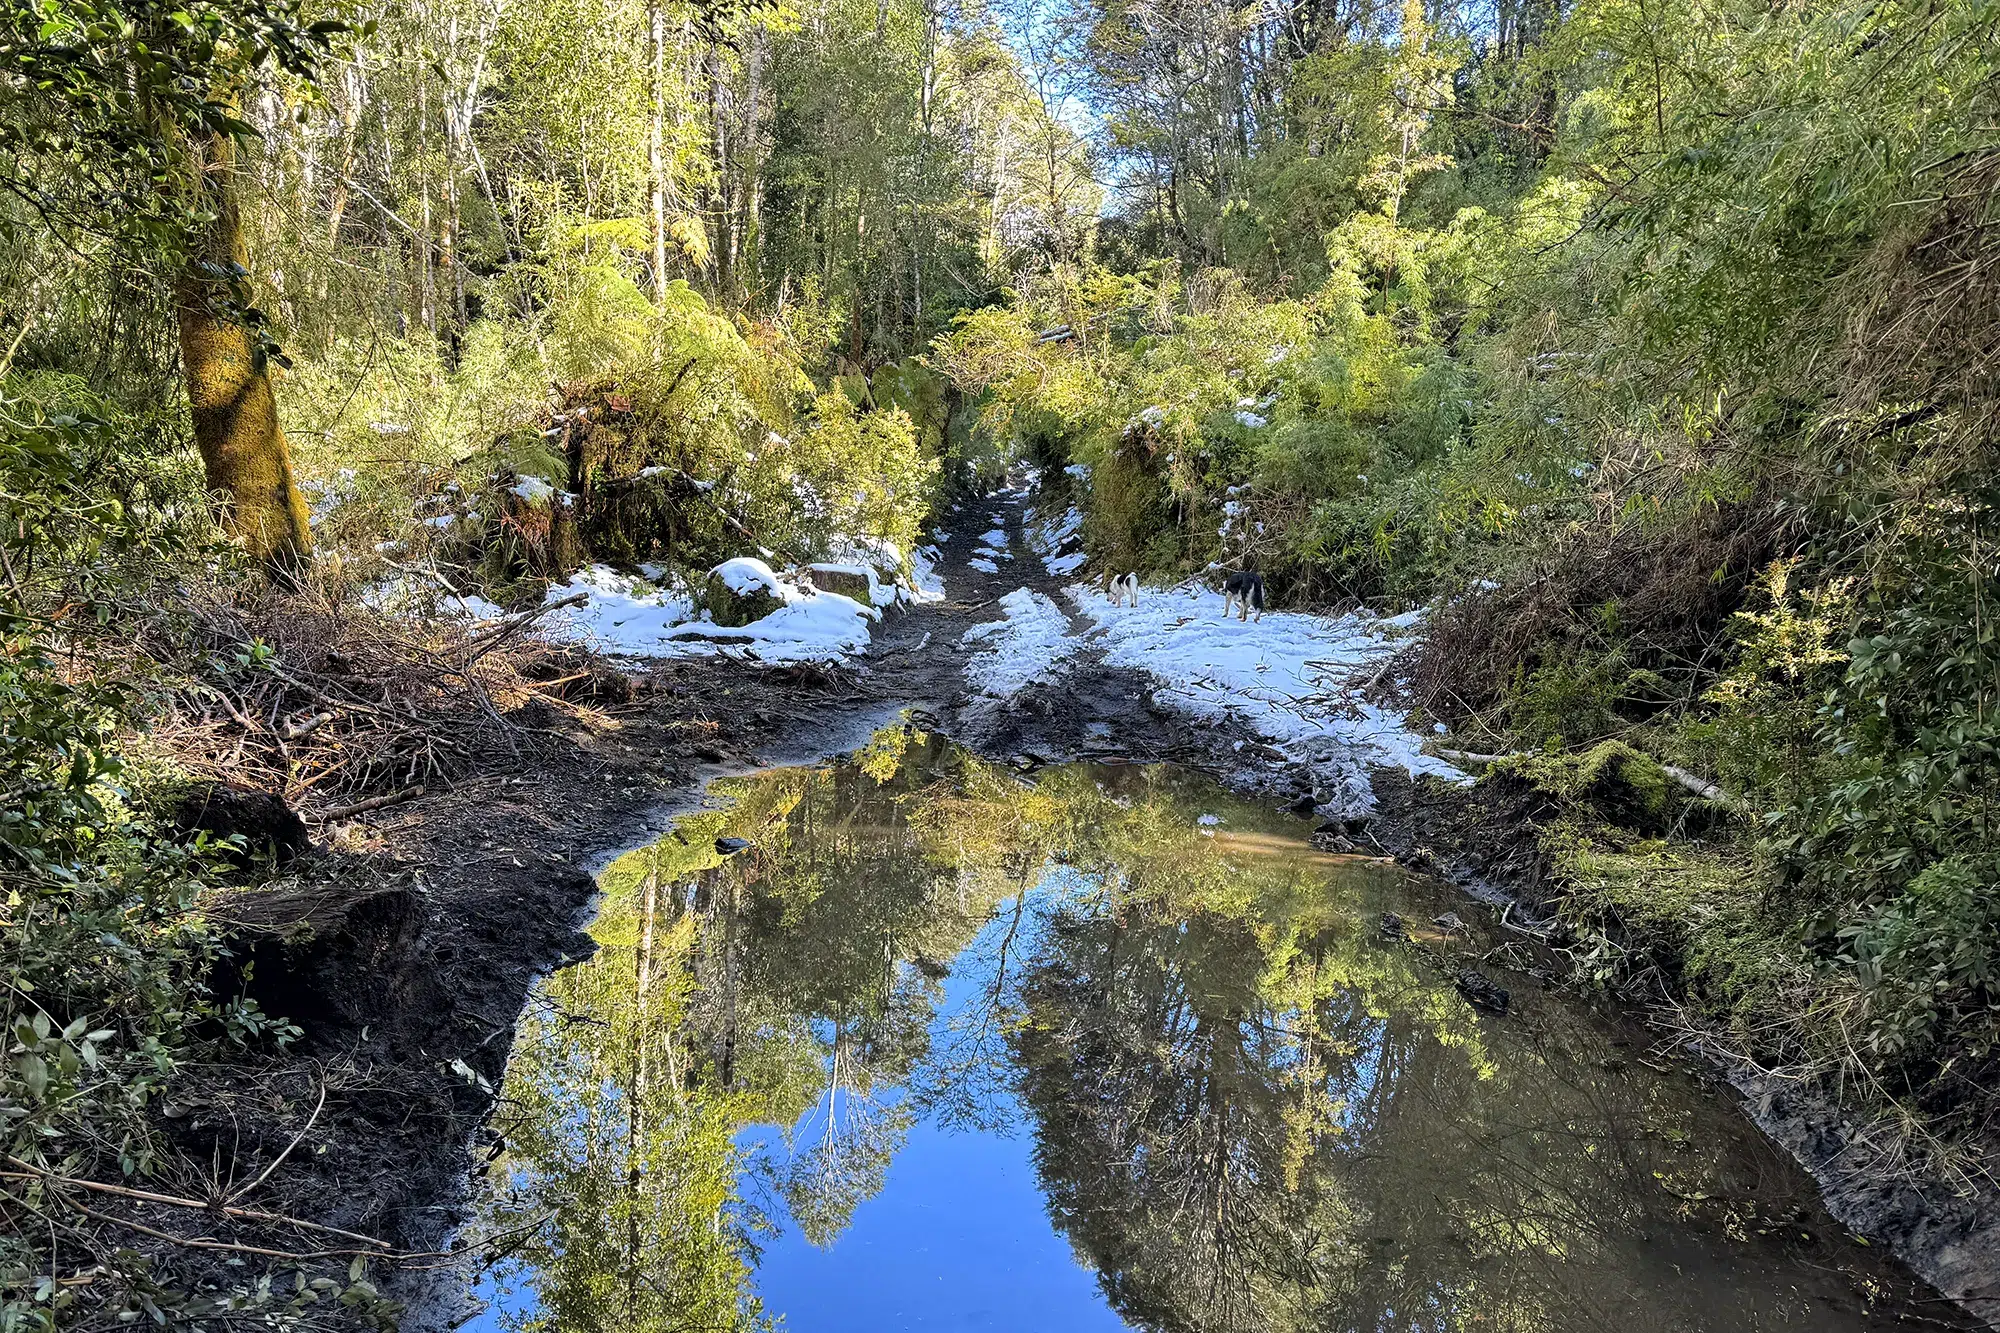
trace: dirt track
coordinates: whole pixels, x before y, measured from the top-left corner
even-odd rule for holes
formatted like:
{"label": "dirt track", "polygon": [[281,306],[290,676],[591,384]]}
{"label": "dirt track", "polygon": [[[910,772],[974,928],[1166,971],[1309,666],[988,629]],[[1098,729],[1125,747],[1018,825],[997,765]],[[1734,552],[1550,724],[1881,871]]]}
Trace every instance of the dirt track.
{"label": "dirt track", "polygon": [[[891,616],[866,657],[847,669],[781,669],[721,657],[636,668],[642,686],[635,700],[575,718],[540,760],[515,772],[490,773],[438,796],[365,817],[323,855],[303,889],[243,904],[249,992],[305,1028],[305,1039],[279,1060],[213,1071],[201,1094],[168,1104],[163,1125],[198,1160],[236,1160],[238,1176],[256,1174],[305,1128],[300,1143],[253,1201],[262,1209],[379,1236],[408,1251],[437,1250],[458,1222],[469,1171],[486,1154],[481,1129],[505,1068],[515,1021],[536,975],[592,947],[583,933],[596,869],[614,855],[651,839],[716,776],[841,752],[908,712],[986,754],[1031,764],[1107,755],[1188,763],[1289,801],[1296,778],[1219,728],[1197,728],[1151,707],[1145,677],[1106,669],[1087,645],[1058,685],[1031,688],[1005,705],[967,696],[963,634],[974,624],[1000,617],[997,598],[1022,586],[1067,603],[1023,538],[1023,497],[1004,495],[951,515],[942,571],[952,599]],[[1390,780],[1373,834],[1381,845],[1490,898],[1531,888],[1538,876],[1520,828],[1482,824],[1464,805]],[[1919,1261],[1967,1228],[1926,1240],[1912,1231],[1929,1209],[1920,1197],[1859,1207],[1879,1229],[1903,1237]],[[989,575],[965,564],[992,514],[1004,516],[1014,558]],[[1825,1123],[1797,1116],[1765,1125],[1806,1160]],[[238,1238],[295,1248],[298,1234],[244,1230]],[[390,1284],[399,1297],[417,1295],[422,1278]],[[323,1089],[326,1105],[306,1127]]]}

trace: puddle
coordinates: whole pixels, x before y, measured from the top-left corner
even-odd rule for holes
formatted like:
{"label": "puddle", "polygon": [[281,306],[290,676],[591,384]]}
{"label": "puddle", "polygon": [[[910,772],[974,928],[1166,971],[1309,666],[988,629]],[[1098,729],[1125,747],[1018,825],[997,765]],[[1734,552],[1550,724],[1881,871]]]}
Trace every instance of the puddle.
{"label": "puddle", "polygon": [[[1654,1052],[1645,1033],[1504,967],[1533,961],[1506,936],[1423,925],[1445,911],[1481,915],[1456,894],[1381,862],[1321,854],[1302,841],[1307,824],[1234,799],[1206,779],[1170,767],[1065,766],[1023,778],[936,739],[897,728],[842,763],[717,782],[718,805],[606,869],[595,957],[555,974],[537,991],[515,1044],[472,1234],[493,1236],[495,1257],[472,1280],[480,1330],[718,1330],[778,1326],[800,1333],[900,1330],[1492,1330],[1496,1333],[1936,1327],[1949,1308],[1829,1220],[1802,1175],[1717,1095]],[[1482,1017],[1453,984],[1470,961],[1514,992],[1508,1017]],[[1391,910],[1413,924],[1417,945],[1385,943],[1378,923]],[[751,844],[724,857],[718,837]]]}

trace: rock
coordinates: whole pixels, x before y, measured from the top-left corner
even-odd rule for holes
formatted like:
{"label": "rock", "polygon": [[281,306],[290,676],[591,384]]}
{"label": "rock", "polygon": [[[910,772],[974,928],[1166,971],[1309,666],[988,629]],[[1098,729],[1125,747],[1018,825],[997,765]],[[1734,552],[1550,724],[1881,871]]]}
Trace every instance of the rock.
{"label": "rock", "polygon": [[1402,865],[1415,873],[1434,874],[1438,872],[1438,865],[1432,853],[1426,847],[1416,847],[1398,858]]}
{"label": "rock", "polygon": [[752,845],[749,840],[737,837],[718,837],[715,841],[714,845],[717,852],[725,856],[732,856],[748,848]]}
{"label": "rock", "polygon": [[1311,845],[1321,851],[1337,854],[1350,854],[1357,850],[1356,844],[1344,834],[1336,833],[1315,832],[1310,839]]}
{"label": "rock", "polygon": [[1434,918],[1432,924],[1442,929],[1448,933],[1455,933],[1465,929],[1465,923],[1455,911],[1448,911]]}
{"label": "rock", "polygon": [[726,756],[722,751],[711,746],[703,745],[696,745],[691,747],[690,751],[696,759],[706,763],[719,764],[726,761]]}
{"label": "rock", "polygon": [[1309,792],[1289,802],[1284,808],[1287,812],[1300,815],[1310,815],[1316,807],[1317,803],[1315,796]]}
{"label": "rock", "polygon": [[1475,1008],[1498,1015],[1507,1014],[1511,997],[1509,992],[1475,970],[1469,968],[1460,970],[1456,978],[1456,988]]}
{"label": "rock", "polygon": [[817,590],[849,597],[865,606],[871,605],[872,583],[867,574],[856,569],[838,566],[814,565],[809,567],[811,582]]}
{"label": "rock", "polygon": [[236,836],[243,838],[243,848],[226,852],[229,858],[240,865],[267,859],[282,865],[293,861],[311,846],[305,823],[277,795],[218,783],[196,785],[181,801],[172,815],[173,826],[183,834],[208,833],[218,839]]}
{"label": "rock", "polygon": [[1314,833],[1339,836],[1346,836],[1351,832],[1347,821],[1341,818],[1332,818],[1324,821],[1315,827]]}
{"label": "rock", "polygon": [[1408,938],[1407,922],[1396,912],[1384,912],[1380,920],[1379,931],[1384,939],[1396,942],[1406,942]]}
{"label": "rock", "polygon": [[736,558],[717,566],[709,575],[703,601],[715,624],[726,627],[741,627],[759,620],[784,606],[786,602],[782,587],[773,571],[759,559]]}

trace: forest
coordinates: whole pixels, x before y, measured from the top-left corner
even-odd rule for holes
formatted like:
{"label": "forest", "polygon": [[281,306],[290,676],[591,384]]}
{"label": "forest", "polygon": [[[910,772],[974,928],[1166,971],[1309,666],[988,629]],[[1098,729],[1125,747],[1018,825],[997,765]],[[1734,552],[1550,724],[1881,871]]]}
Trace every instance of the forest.
{"label": "forest", "polygon": [[1432,747],[1533,817],[1509,832],[1582,980],[1667,1011],[1701,1039],[1828,1090],[1900,1170],[1984,1189],[2000,1104],[2000,599],[2000,160],[2000,5],[1991,0],[991,0],[0,0],[0,961],[7,1047],[0,1076],[0,1329],[54,1328],[338,1302],[352,1319],[391,1318],[363,1268],[321,1286],[209,1288],[155,1271],[76,1181],[132,1191],[189,1153],[161,1118],[199,1071],[280,1059],[303,1034],[229,963],[240,895],[311,875],[257,850],[260,827],[187,820],[189,793],[249,786],[283,805],[278,851],[334,824],[500,772],[530,772],[521,718],[592,715],[619,686],[591,654],[534,639],[548,610],[617,594],[712,628],[829,611],[769,568],[858,579],[857,617],[918,586],[952,514],[1018,485],[1045,516],[1070,512],[1084,578],[1133,570],[1149,590],[1254,569],[1279,611],[1423,617],[1423,632],[1369,684]]}

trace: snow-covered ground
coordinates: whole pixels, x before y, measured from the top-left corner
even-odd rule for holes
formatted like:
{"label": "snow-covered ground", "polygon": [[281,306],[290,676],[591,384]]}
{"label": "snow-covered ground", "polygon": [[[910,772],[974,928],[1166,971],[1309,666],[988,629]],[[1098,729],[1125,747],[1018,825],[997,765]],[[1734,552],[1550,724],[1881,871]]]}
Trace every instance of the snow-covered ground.
{"label": "snow-covered ground", "polygon": [[1039,557],[1050,574],[1063,578],[1075,573],[1088,561],[1087,552],[1074,549],[1081,534],[1084,518],[1078,509],[1072,507],[1062,514],[1051,514],[1038,521],[1031,509],[1025,533],[1029,546]]}
{"label": "snow-covered ground", "polygon": [[[583,594],[583,604],[554,611],[541,622],[540,634],[553,640],[575,642],[617,657],[672,658],[749,651],[762,660],[779,663],[838,660],[865,649],[884,608],[899,602],[942,601],[945,587],[935,571],[936,549],[919,548],[912,556],[912,581],[885,582],[870,559],[824,562],[804,571],[775,571],[762,561],[744,556],[718,566],[714,574],[738,593],[763,592],[781,601],[782,606],[744,627],[716,626],[685,591],[594,564],[547,591],[548,603]],[[866,578],[869,603],[811,586],[812,571]],[[899,558],[892,548],[878,546],[842,551],[847,556]]]}
{"label": "snow-covered ground", "polygon": [[1310,767],[1321,787],[1322,804],[1344,813],[1360,813],[1374,805],[1366,773],[1371,765],[1399,765],[1412,773],[1463,779],[1457,768],[1421,752],[1421,740],[1400,711],[1361,701],[1357,696],[1418,622],[1415,614],[1392,618],[1354,614],[1333,618],[1269,611],[1257,622],[1222,619],[1223,596],[1194,583],[1169,590],[1143,590],[1137,607],[1116,608],[1097,591],[1074,584],[1065,593],[1094,626],[1085,637],[1104,648],[1106,665],[1143,670],[1156,681],[1155,699],[1196,720],[1238,719],[1292,761]]}
{"label": "snow-covered ground", "polygon": [[1002,597],[999,603],[1007,618],[977,625],[964,633],[962,645],[977,652],[967,661],[966,678],[978,693],[1000,701],[1011,698],[1030,685],[1057,679],[1080,643],[1069,635],[1069,622],[1060,608],[1047,596],[1022,587]]}
{"label": "snow-covered ground", "polygon": [[610,655],[649,658],[702,657],[744,648],[773,663],[834,660],[864,649],[881,612],[850,597],[818,591],[777,576],[759,561],[739,558],[719,568],[738,576],[730,586],[775,588],[784,605],[742,628],[717,626],[695,609],[685,592],[660,587],[597,564],[548,589],[551,603],[582,592],[586,599],[582,605],[559,609],[543,619],[541,633],[548,638],[579,643]]}

